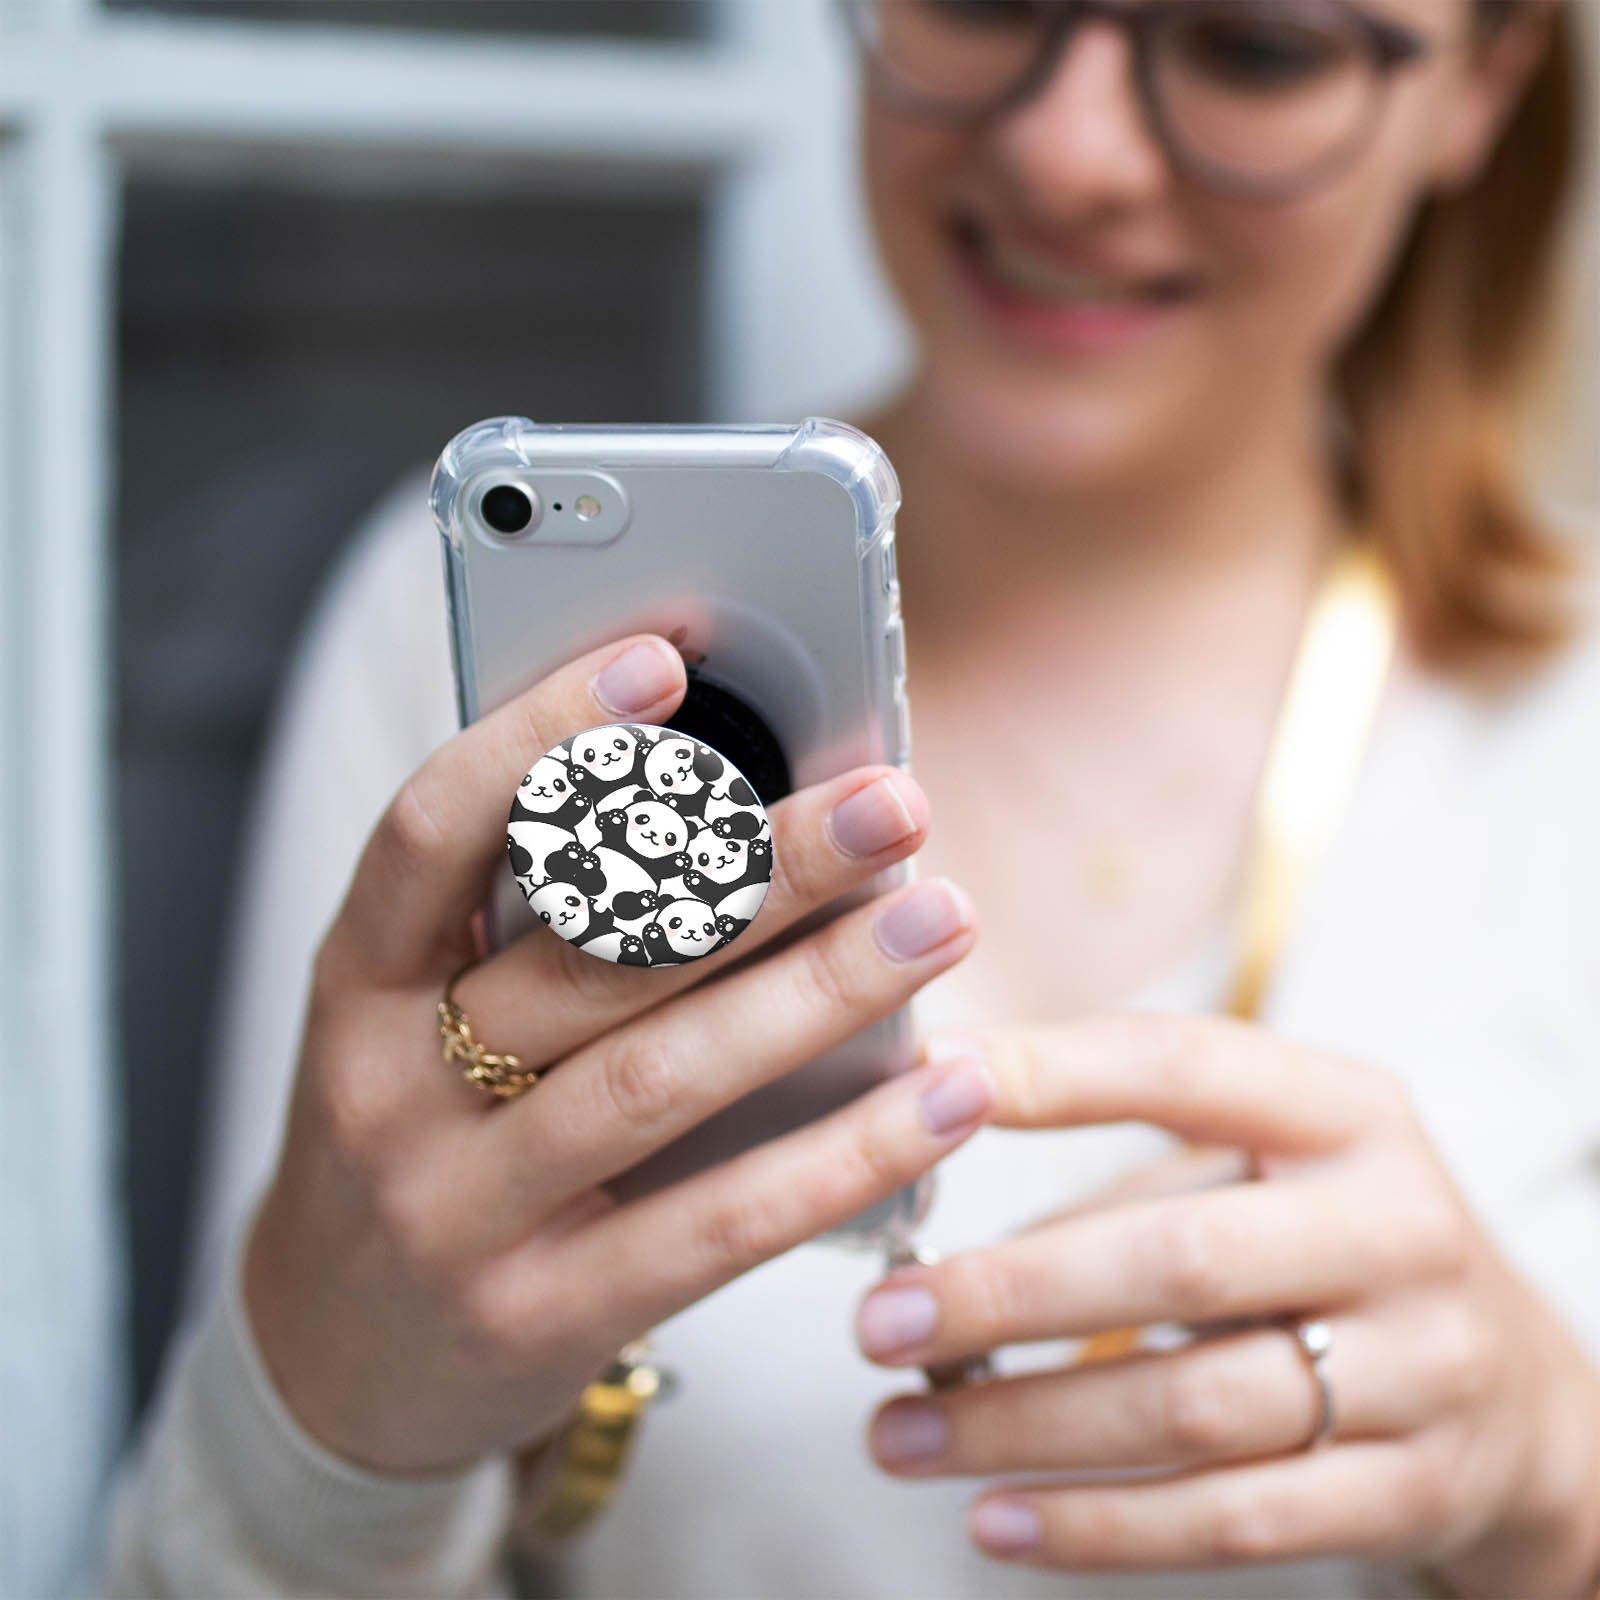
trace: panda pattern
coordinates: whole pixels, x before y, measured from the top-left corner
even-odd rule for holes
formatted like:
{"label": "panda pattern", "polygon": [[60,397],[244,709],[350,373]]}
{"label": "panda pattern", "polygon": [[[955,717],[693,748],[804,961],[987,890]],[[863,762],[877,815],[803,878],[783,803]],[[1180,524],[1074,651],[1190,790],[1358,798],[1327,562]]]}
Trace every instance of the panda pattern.
{"label": "panda pattern", "polygon": [[771,825],[750,784],[725,758],[698,740],[664,728],[615,724],[587,730],[557,746],[535,763],[518,788],[508,819],[507,854],[519,890],[542,922],[578,948],[621,965],[673,966],[701,958],[736,938],[756,915],[771,882]]}
{"label": "panda pattern", "polygon": [[[619,788],[643,782],[642,759],[654,745],[650,735],[660,730],[617,724],[594,728],[557,747],[559,758],[567,768],[573,785],[594,805]],[[548,755],[535,764],[535,770],[552,756]]]}
{"label": "panda pattern", "polygon": [[593,800],[575,784],[570,767],[567,763],[556,761],[547,766],[541,762],[523,778],[514,800],[511,815],[512,820],[539,821],[569,832],[575,831],[593,806]]}
{"label": "panda pattern", "polygon": [[748,887],[768,885],[771,875],[771,854],[769,840],[758,836],[747,841],[728,833],[719,833],[713,826],[701,827],[691,842],[689,853],[690,864],[682,876],[684,889],[717,911],[723,901]]}
{"label": "panda pattern", "polygon": [[656,742],[645,758],[644,773],[646,785],[661,801],[687,818],[701,818],[719,780],[725,781],[730,770],[721,756],[702,743],[682,735],[670,734]]}

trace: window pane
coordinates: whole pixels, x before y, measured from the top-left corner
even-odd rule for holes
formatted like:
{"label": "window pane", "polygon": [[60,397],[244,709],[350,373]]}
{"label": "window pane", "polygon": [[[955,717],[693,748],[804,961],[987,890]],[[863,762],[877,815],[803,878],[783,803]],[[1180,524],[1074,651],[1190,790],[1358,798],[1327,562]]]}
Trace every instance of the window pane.
{"label": "window pane", "polygon": [[254,22],[305,23],[562,36],[585,35],[647,39],[698,38],[709,34],[713,0],[102,0],[109,9],[121,11],[154,11],[194,18],[247,19]]}
{"label": "window pane", "polygon": [[134,1254],[133,1284],[140,1394],[146,1393],[173,1308],[206,1076],[206,1035],[228,887],[257,739],[296,623],[353,523],[404,473],[427,466],[456,430],[484,416],[516,411],[547,419],[692,421],[702,417],[702,209],[698,195],[581,203],[490,193],[467,199],[136,180],[127,187],[121,257],[117,661],[121,901],[128,936],[119,942]]}

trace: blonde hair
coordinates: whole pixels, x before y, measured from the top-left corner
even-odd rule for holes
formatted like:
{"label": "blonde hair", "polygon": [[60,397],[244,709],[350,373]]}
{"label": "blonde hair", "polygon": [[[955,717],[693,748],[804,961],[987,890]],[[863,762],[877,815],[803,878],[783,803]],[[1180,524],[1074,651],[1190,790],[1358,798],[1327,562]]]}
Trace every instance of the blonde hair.
{"label": "blonde hair", "polygon": [[[1424,201],[1380,302],[1337,364],[1336,387],[1349,425],[1347,486],[1354,515],[1375,532],[1397,572],[1409,636],[1424,660],[1453,669],[1527,667],[1545,659],[1569,637],[1574,550],[1531,509],[1519,462],[1522,429],[1537,379],[1553,353],[1555,274],[1580,137],[1577,48],[1565,5],[1556,8],[1546,50],[1486,165],[1469,188]],[[1480,29],[1504,26],[1507,0],[1475,0]]]}

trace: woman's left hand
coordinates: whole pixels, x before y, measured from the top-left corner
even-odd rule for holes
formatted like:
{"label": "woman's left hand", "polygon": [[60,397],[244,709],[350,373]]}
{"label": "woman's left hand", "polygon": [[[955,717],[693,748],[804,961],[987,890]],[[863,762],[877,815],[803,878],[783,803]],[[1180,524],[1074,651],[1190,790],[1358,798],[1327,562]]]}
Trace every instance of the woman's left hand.
{"label": "woman's left hand", "polygon": [[[1425,1564],[1469,1593],[1587,1594],[1600,1576],[1600,1377],[1559,1319],[1505,1260],[1471,1214],[1394,1076],[1220,1019],[1131,1015],[984,1035],[976,1040],[997,1079],[996,1125],[1041,1128],[1136,1120],[1253,1155],[1259,1179],[1075,1211],[983,1249],[893,1273],[862,1303],[857,1336],[869,1357],[889,1366],[942,1366],[1006,1345],[1166,1321],[1194,1325],[1201,1336],[1181,1347],[891,1399],[873,1418],[870,1441],[879,1464],[902,1477],[1070,1472],[1071,1484],[1034,1480],[980,1494],[971,1511],[970,1534],[986,1553],[1049,1569],[1168,1569],[1342,1555]],[[1295,1318],[1325,1319],[1333,1336],[1323,1367],[1334,1401],[1328,1448],[1306,1449],[1320,1418],[1318,1389],[1290,1329]],[[1130,1467],[1160,1470],[1140,1482],[1111,1479]]]}

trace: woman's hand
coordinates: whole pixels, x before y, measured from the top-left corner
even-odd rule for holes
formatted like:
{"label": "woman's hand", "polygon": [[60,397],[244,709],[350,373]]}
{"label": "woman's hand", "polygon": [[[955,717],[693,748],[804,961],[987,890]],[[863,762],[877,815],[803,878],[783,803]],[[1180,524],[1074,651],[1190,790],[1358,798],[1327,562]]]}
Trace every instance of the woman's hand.
{"label": "woman's hand", "polygon": [[[1585,1594],[1600,1575],[1600,1378],[1558,1319],[1504,1260],[1468,1211],[1393,1076],[1218,1019],[1132,1016],[994,1034],[983,1042],[999,1089],[993,1122],[1028,1129],[1135,1120],[1254,1155],[1261,1176],[1192,1192],[1128,1198],[1055,1218],[991,1247],[895,1273],[863,1302],[857,1332],[868,1355],[889,1365],[942,1364],[1008,1344],[1160,1322],[1222,1325],[1183,1347],[891,1400],[873,1418],[870,1445],[881,1466],[906,1477],[1073,1472],[1073,1485],[1024,1483],[978,1497],[970,1532],[986,1552],[1049,1569],[1178,1568],[1344,1554],[1428,1563],[1464,1590],[1496,1595]],[[1319,1419],[1318,1391],[1290,1331],[1273,1323],[1226,1327],[1230,1319],[1326,1318],[1334,1338],[1324,1366],[1334,1400],[1335,1433],[1326,1450],[1303,1450]],[[1105,1474],[1123,1468],[1159,1469],[1155,1480],[1114,1483]]]}
{"label": "woman's hand", "polygon": [[893,769],[864,769],[792,795],[771,808],[775,875],[761,912],[728,961],[720,952],[690,966],[643,971],[595,959],[537,928],[472,969],[455,992],[488,1045],[554,1068],[517,1101],[494,1103],[441,1061],[434,1008],[449,977],[475,953],[470,925],[504,856],[506,813],[520,777],[548,747],[601,721],[662,721],[684,694],[683,662],[666,641],[644,635],[583,657],[449,741],[401,788],[368,841],[342,908],[317,953],[286,1143],[250,1240],[244,1271],[246,1305],[268,1368],[299,1423],[332,1451],[369,1468],[410,1472],[442,1467],[542,1437],[622,1344],[752,1266],[839,1223],[910,1182],[971,1133],[989,1107],[993,1083],[980,1065],[918,1071],[801,1130],[641,1199],[620,1205],[600,1186],[740,1096],[798,1066],[892,1011],[966,954],[975,937],[967,898],[939,879],[881,896],[773,953],[760,945],[921,846],[928,812],[919,788]]}

